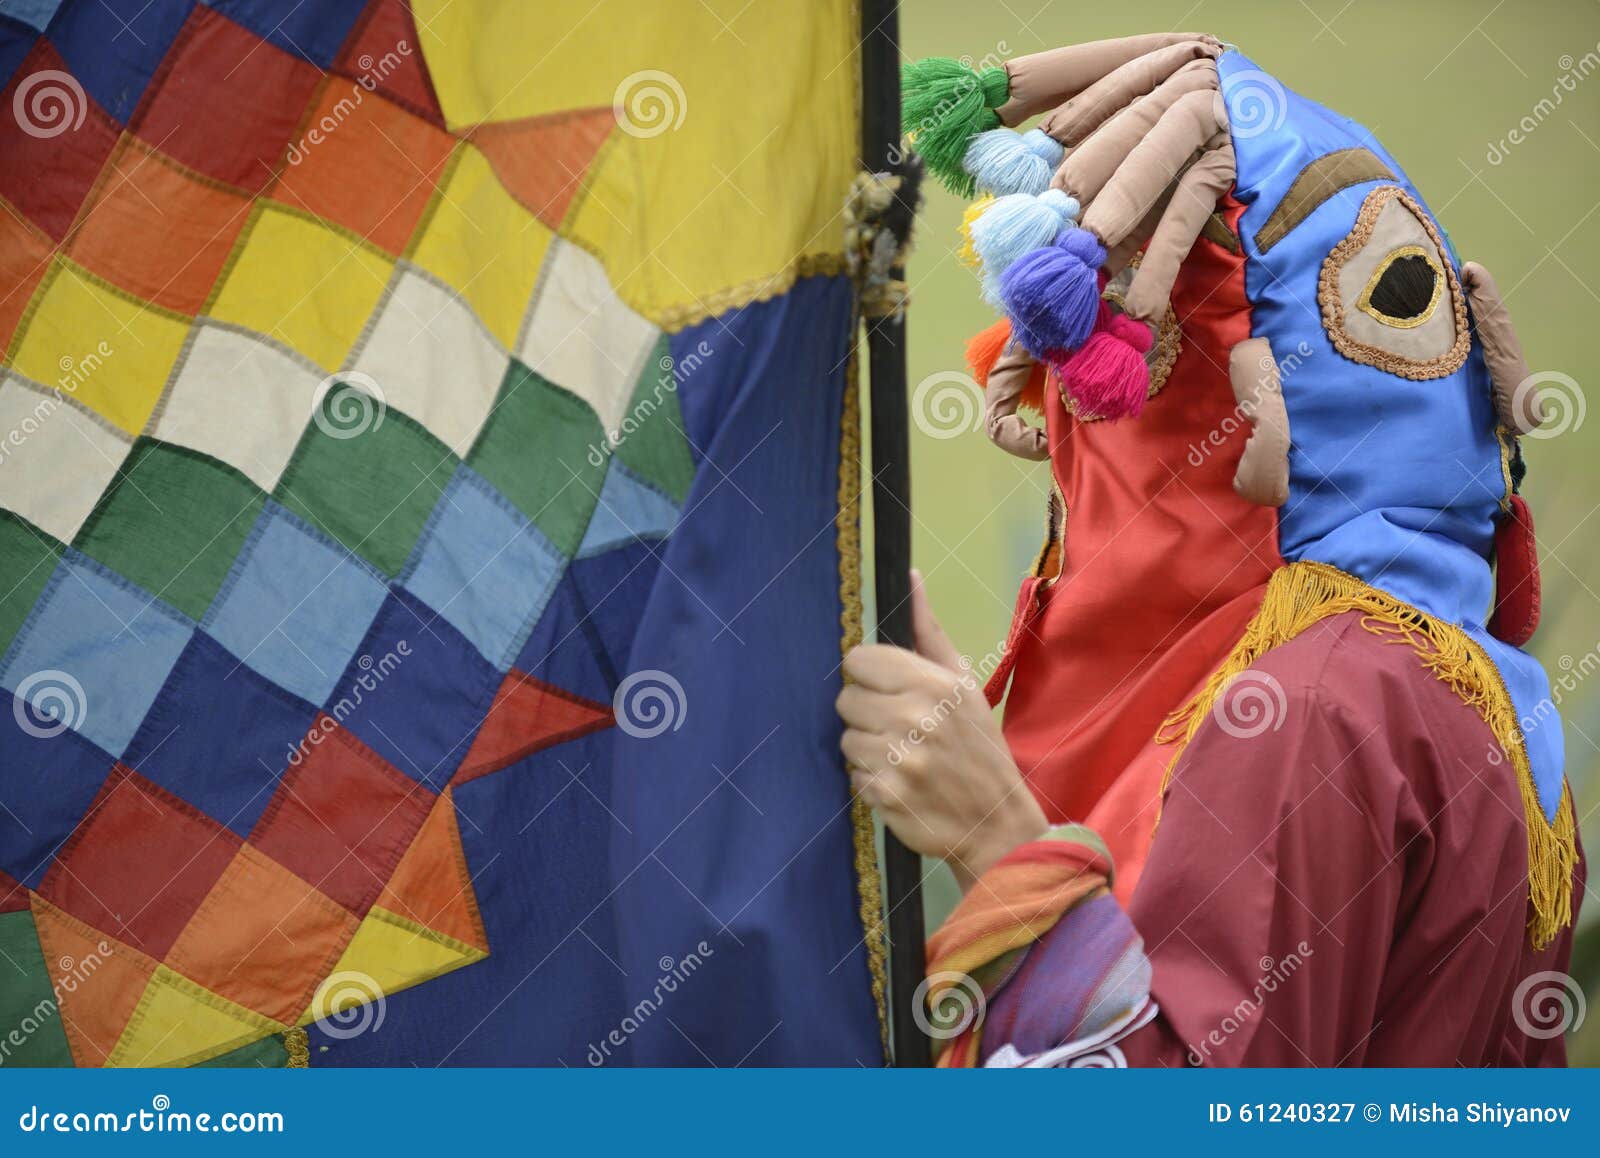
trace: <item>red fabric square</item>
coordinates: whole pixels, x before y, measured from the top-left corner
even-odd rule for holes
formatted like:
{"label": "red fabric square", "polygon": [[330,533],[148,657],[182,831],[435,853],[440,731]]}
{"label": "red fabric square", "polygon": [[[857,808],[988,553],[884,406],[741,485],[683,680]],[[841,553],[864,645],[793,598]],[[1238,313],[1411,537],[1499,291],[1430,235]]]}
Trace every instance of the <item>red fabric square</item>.
{"label": "red fabric square", "polygon": [[0,870],[0,914],[27,910],[30,906],[29,894],[25,886],[4,872]]}
{"label": "red fabric square", "polygon": [[39,893],[67,912],[159,959],[164,956],[235,856],[242,841],[225,827],[119,763],[113,768],[87,816],[61,850],[41,884]]}
{"label": "red fabric square", "polygon": [[332,68],[333,72],[363,81],[377,92],[419,116],[439,126],[445,123],[422,52],[420,41],[408,0],[373,0],[357,22]]}
{"label": "red fabric square", "polygon": [[0,195],[56,241],[63,240],[120,134],[118,127],[87,94],[54,48],[41,37],[0,94]]}
{"label": "red fabric square", "polygon": [[146,142],[198,172],[254,193],[270,183],[322,77],[314,66],[275,47],[207,7],[196,7],[156,75],[131,128]]}
{"label": "red fabric square", "polygon": [[302,750],[307,754],[298,764],[292,762],[251,836],[250,843],[359,916],[367,913],[433,806],[434,793],[397,770],[325,715],[313,729]]}

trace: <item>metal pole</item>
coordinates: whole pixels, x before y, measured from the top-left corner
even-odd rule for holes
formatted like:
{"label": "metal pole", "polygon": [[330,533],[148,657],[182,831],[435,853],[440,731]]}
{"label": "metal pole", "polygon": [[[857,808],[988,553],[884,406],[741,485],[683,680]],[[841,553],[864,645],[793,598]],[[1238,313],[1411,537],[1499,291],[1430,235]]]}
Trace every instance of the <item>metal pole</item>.
{"label": "metal pole", "polygon": [[[877,636],[883,642],[909,648],[914,645],[910,600],[910,476],[904,317],[887,316],[866,319],[871,406],[871,463],[873,475]],[[929,1042],[912,1014],[925,970],[921,858],[891,834],[886,834],[884,865],[889,951],[889,975],[893,1065],[922,1068],[930,1064]],[[862,162],[869,172],[901,169],[898,16],[896,0],[862,0]]]}

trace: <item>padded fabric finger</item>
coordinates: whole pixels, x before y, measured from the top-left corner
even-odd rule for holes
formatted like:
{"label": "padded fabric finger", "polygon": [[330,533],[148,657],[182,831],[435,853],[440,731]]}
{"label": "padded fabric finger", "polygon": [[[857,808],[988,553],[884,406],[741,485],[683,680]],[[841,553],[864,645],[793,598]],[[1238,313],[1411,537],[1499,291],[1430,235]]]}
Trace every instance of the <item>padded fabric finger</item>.
{"label": "padded fabric finger", "polygon": [[1069,191],[1084,205],[1097,196],[1128,157],[1178,103],[1196,92],[1216,93],[1220,91],[1214,64],[1204,60],[1195,67],[1183,69],[1115,115],[1066,156],[1052,180],[1052,187]]}
{"label": "padded fabric finger", "polygon": [[1115,246],[1108,248],[1106,261],[1101,268],[1107,279],[1113,279],[1125,269],[1153,235],[1166,211],[1176,187],[1175,183],[1167,189],[1136,227],[1131,231]]}
{"label": "padded fabric finger", "polygon": [[1236,470],[1233,489],[1245,500],[1262,506],[1281,507],[1289,498],[1289,463],[1290,433],[1277,364],[1269,340],[1259,336],[1239,342],[1230,351],[1229,365],[1231,385],[1240,410],[1252,424],[1253,429]]}
{"label": "padded fabric finger", "polygon": [[1226,127],[1218,92],[1196,91],[1182,96],[1130,153],[1085,212],[1082,224],[1108,245],[1115,245],[1134,229],[1178,173],[1215,134]]}
{"label": "padded fabric finger", "polygon": [[1030,424],[1017,413],[1020,399],[1027,388],[1036,364],[1035,360],[1015,342],[1010,342],[996,361],[989,373],[986,389],[985,430],[991,441],[1008,453],[1027,460],[1041,461],[1049,457],[1045,431]]}
{"label": "padded fabric finger", "polygon": [[1009,98],[996,109],[1002,124],[1013,126],[1057,106],[1114,70],[1132,60],[1172,44],[1195,41],[1217,42],[1211,37],[1194,33],[1162,33],[1112,39],[1065,47],[1014,58],[1004,64],[1009,84]]}
{"label": "padded fabric finger", "polygon": [[1233,186],[1236,170],[1232,144],[1222,144],[1206,152],[1180,176],[1167,208],[1152,236],[1125,299],[1125,311],[1137,319],[1155,324],[1165,313],[1180,266],[1187,257],[1220,199]]}
{"label": "padded fabric finger", "polygon": [[1471,308],[1473,323],[1490,377],[1497,416],[1504,425],[1519,436],[1529,433],[1544,422],[1543,401],[1536,390],[1523,390],[1518,398],[1519,387],[1530,378],[1530,370],[1514,326],[1494,278],[1480,263],[1468,262],[1461,266],[1461,279]]}
{"label": "padded fabric finger", "polygon": [[1135,59],[1114,70],[1045,116],[1038,127],[1064,145],[1072,146],[1081,142],[1106,121],[1180,72],[1208,68],[1214,84],[1216,76],[1215,60],[1221,50],[1214,42],[1197,40],[1168,46]]}

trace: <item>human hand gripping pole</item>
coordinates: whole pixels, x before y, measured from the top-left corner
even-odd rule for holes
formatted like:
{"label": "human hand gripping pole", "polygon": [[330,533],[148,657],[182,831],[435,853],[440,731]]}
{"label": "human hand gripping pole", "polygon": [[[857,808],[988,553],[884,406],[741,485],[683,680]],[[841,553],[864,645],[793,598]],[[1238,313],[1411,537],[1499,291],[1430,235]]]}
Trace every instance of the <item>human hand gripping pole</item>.
{"label": "human hand gripping pole", "polygon": [[969,662],[952,643],[933,613],[920,574],[911,572],[911,605],[915,651],[882,644],[862,644],[851,651],[843,665],[851,681],[838,696],[837,709],[846,727],[841,742],[856,792],[872,805],[892,833],[914,852],[946,860],[964,892],[989,868],[1016,847],[1043,834],[1048,826],[1043,812],[1022,777]]}

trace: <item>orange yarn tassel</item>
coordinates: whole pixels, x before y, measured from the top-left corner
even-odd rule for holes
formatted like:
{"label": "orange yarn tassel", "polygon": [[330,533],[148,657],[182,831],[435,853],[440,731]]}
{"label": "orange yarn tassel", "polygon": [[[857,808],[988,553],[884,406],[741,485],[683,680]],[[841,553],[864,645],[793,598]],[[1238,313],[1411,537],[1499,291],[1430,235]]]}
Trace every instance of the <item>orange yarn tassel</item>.
{"label": "orange yarn tassel", "polygon": [[[974,379],[980,386],[986,388],[990,372],[1011,338],[1011,323],[1007,318],[1001,319],[969,340],[966,350],[966,361]],[[1044,397],[1048,368],[1043,362],[1036,362],[1027,384],[1018,402],[1021,406],[1041,414],[1044,409]]]}

